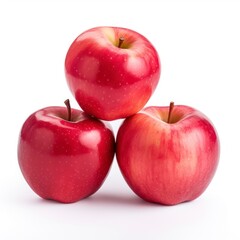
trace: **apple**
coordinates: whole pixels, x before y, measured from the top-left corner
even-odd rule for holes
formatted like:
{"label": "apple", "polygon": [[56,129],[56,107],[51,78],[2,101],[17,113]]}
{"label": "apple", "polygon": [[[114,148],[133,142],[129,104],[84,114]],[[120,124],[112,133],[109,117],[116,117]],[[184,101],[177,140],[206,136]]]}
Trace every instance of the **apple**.
{"label": "apple", "polygon": [[18,162],[23,175],[30,187],[41,197],[45,199],[49,199],[64,203],[71,203],[87,197],[93,194],[100,188],[110,169],[115,151],[115,141],[113,133],[109,126],[105,123],[91,117],[85,113],[79,110],[71,109],[69,101],[66,101],[67,108],[54,106],[41,109],[29,116],[23,125],[20,133],[18,147]]}
{"label": "apple", "polygon": [[194,108],[182,105],[175,105],[171,102],[170,107],[161,107],[153,106],[147,107],[138,113],[126,119],[121,125],[117,134],[116,149],[116,155],[119,167],[123,176],[130,187],[138,196],[147,201],[158,203],[165,205],[174,205],[179,203],[193,200],[200,196],[208,186],[212,179],[218,166],[220,151],[219,139],[215,128],[208,118],[202,113]]}
{"label": "apple", "polygon": [[68,85],[71,91],[81,108],[88,114],[104,120],[113,120],[127,117],[137,112],[143,108],[153,93],[158,83],[160,76],[160,62],[158,54],[156,50],[149,40],[142,35],[130,29],[118,27],[97,27],[88,30],[79,35],[70,46],[66,55],[65,62],[65,74]]}

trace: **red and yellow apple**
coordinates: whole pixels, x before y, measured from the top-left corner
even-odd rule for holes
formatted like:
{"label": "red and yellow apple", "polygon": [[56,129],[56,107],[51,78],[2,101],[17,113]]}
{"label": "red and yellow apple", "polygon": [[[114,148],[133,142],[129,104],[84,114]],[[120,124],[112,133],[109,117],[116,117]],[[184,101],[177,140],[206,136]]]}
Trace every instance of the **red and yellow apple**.
{"label": "red and yellow apple", "polygon": [[115,141],[112,130],[104,123],[99,120],[92,118],[80,110],[71,109],[67,101],[68,110],[63,107],[48,107],[37,111],[28,117],[21,129],[18,146],[18,159],[20,168],[24,177],[29,185],[40,197],[66,203],[75,202],[91,195],[99,189],[108,173],[112,162],[115,150]]}
{"label": "red and yellow apple", "polygon": [[117,147],[116,151],[118,164],[123,175],[130,188],[139,196],[147,201],[168,205],[174,205],[183,202],[195,199],[201,195],[208,186],[214,175],[218,165],[220,148],[218,135],[213,125],[207,117],[199,111],[191,107],[181,105],[175,106],[171,103],[170,107],[148,107],[136,114],[126,119],[120,127],[117,136]]}
{"label": "red and yellow apple", "polygon": [[65,74],[68,85],[71,91],[81,108],[87,113],[100,119],[109,120],[124,118],[136,113],[143,108],[153,93],[158,83],[160,76],[160,62],[158,54],[156,50],[149,40],[142,35],[132,30],[118,27],[97,27],[88,30],[79,35],[73,42],[67,52],[65,62]]}

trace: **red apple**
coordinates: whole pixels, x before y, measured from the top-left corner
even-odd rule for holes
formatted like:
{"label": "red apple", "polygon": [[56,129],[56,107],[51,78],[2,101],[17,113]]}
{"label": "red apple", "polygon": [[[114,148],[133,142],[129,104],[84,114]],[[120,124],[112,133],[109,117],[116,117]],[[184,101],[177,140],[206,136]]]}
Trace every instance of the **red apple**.
{"label": "red apple", "polygon": [[104,123],[96,119],[92,118],[80,110],[72,109],[68,106],[68,110],[63,107],[48,107],[35,112],[24,123],[20,134],[18,148],[18,161],[23,175],[29,185],[40,197],[66,203],[76,202],[81,199],[89,196],[98,190],[102,184],[110,168],[113,159],[115,147],[115,142],[112,130]]}
{"label": "red apple", "polygon": [[140,112],[126,119],[120,127],[117,137],[117,160],[122,173],[127,183],[136,194],[147,201],[168,205],[174,205],[183,202],[195,199],[201,195],[208,186],[212,179],[216,170],[218,164],[220,147],[217,133],[214,127],[210,121],[205,115],[191,107],[181,105],[173,107],[173,102],[170,108],[166,107],[147,107]]}
{"label": "red apple", "polygon": [[142,35],[132,30],[118,27],[97,27],[88,30],[79,35],[72,43],[66,55],[65,64],[65,69],[66,79],[69,87],[81,108],[89,114],[101,119],[107,120],[111,120],[128,117],[142,109],[151,96],[158,83],[160,75],[160,62],[157,51],[149,41]]}

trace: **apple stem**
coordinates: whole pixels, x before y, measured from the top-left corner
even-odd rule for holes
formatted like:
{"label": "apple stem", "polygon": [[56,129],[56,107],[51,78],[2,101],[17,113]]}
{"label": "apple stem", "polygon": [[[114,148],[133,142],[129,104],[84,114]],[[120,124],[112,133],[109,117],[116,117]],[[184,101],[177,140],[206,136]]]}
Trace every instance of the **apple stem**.
{"label": "apple stem", "polygon": [[67,120],[70,121],[71,121],[71,114],[72,116],[71,109],[70,100],[68,99],[64,101],[65,104],[67,108],[68,116]]}
{"label": "apple stem", "polygon": [[174,106],[174,102],[170,102],[169,110],[168,115],[167,123],[170,123],[171,118],[171,114]]}
{"label": "apple stem", "polygon": [[122,44],[124,41],[124,37],[120,37],[119,40],[118,48],[121,48]]}

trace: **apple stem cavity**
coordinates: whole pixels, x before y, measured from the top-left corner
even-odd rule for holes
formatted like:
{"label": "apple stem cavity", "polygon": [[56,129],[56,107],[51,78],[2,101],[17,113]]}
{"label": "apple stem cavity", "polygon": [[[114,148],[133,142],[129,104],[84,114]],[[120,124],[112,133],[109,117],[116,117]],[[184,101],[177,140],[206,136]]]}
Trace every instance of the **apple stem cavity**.
{"label": "apple stem cavity", "polygon": [[124,41],[124,37],[120,37],[119,39],[118,48],[121,48],[122,44]]}
{"label": "apple stem cavity", "polygon": [[170,102],[168,116],[167,123],[170,123],[171,119],[171,114],[174,107],[174,102]]}
{"label": "apple stem cavity", "polygon": [[67,108],[68,116],[67,120],[70,121],[72,120],[72,116],[70,115],[72,115],[70,101],[69,99],[65,100],[64,102]]}

